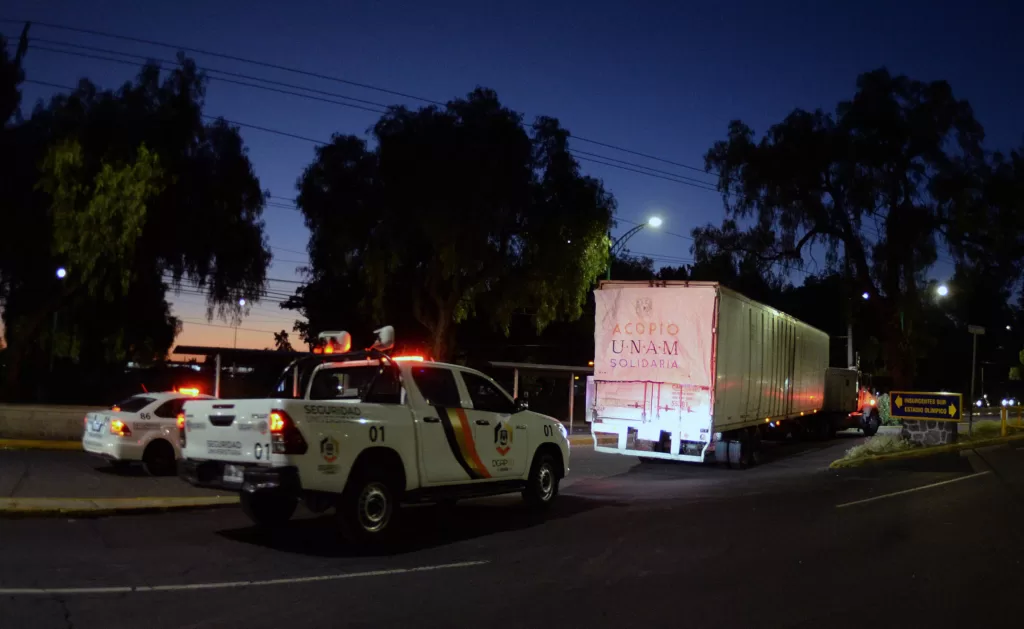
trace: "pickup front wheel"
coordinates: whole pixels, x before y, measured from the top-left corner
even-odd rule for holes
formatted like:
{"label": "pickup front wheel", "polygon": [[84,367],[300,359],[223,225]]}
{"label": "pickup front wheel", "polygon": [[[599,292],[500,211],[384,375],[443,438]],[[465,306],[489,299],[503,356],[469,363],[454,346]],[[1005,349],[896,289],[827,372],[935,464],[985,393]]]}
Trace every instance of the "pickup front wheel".
{"label": "pickup front wheel", "polygon": [[552,503],[558,492],[559,480],[559,472],[554,457],[549,454],[539,453],[534,460],[526,486],[522,493],[524,499],[530,507],[541,508],[546,508]]}
{"label": "pickup front wheel", "polygon": [[357,477],[351,479],[338,501],[336,517],[343,535],[349,542],[366,544],[384,540],[392,528],[398,506],[393,480],[382,470],[370,466],[361,471]]}

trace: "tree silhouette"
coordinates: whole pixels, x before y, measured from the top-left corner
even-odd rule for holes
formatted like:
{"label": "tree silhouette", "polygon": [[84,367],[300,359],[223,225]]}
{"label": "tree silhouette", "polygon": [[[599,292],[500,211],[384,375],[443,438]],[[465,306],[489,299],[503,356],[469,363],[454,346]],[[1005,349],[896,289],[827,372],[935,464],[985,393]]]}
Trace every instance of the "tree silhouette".
{"label": "tree silhouette", "polygon": [[330,313],[336,316],[363,302],[364,319],[392,320],[410,315],[425,333],[431,357],[442,359],[452,353],[457,323],[476,316],[507,332],[514,313],[529,310],[538,330],[560,317],[578,318],[595,278],[604,270],[608,254],[607,232],[615,202],[598,181],[581,175],[568,149],[569,135],[553,118],[538,118],[528,131],[520,115],[502,106],[494,92],[479,88],[464,99],[453,100],[444,107],[392,108],[374,127],[375,148],[352,136],[335,136],[332,143],[320,149],[298,183],[298,202],[310,231],[311,285],[321,288],[301,290],[294,305],[302,307],[311,321],[322,318],[312,297],[332,290],[349,305]]}
{"label": "tree silhouette", "polygon": [[283,330],[278,333],[274,333],[275,350],[282,352],[292,352],[294,350],[289,340],[289,333],[285,330]]}
{"label": "tree silhouette", "polygon": [[987,163],[981,147],[983,132],[967,102],[955,98],[949,85],[940,81],[924,83],[879,70],[860,75],[853,100],[840,103],[834,112],[795,110],[758,141],[749,127],[738,120],[731,123],[727,139],[716,143],[706,156],[706,170],[716,173],[726,212],[722,225],[695,229],[695,252],[742,252],[765,262],[801,266],[804,254],[815,244],[824,249],[829,269],[849,268],[848,296],[855,298],[865,291],[873,297],[863,316],[872,316],[883,341],[885,362],[897,386],[907,386],[913,377],[918,328],[927,299],[922,272],[936,261],[940,241],[964,264],[976,264],[998,252],[1002,279],[1018,278],[1024,251],[1019,245],[1024,213],[1013,211],[1022,197],[1010,193],[1021,181],[1015,162],[998,157],[994,167]]}

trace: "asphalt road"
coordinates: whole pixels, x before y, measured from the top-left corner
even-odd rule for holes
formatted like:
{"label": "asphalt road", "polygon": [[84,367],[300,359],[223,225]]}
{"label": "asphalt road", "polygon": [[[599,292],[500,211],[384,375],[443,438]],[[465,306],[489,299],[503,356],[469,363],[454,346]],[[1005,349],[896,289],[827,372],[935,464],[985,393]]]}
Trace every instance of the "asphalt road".
{"label": "asphalt road", "polygon": [[224,493],[205,489],[194,488],[175,477],[150,477],[138,463],[125,470],[116,470],[105,460],[80,451],[0,450],[0,497],[19,498],[94,498],[210,496]]}
{"label": "asphalt road", "polygon": [[[649,622],[667,626],[728,627],[1016,627],[1021,623],[1015,604],[1024,581],[1024,451],[999,448],[964,457],[951,455],[901,467],[827,471],[824,466],[857,440],[849,437],[831,444],[786,445],[772,449],[765,465],[743,472],[701,466],[640,463],[635,459],[575,450],[572,471],[556,506],[542,518],[527,512],[515,496],[472,501],[451,508],[421,507],[404,510],[402,541],[385,552],[353,548],[336,541],[328,519],[306,515],[278,533],[259,535],[237,509],[82,520],[0,520],[0,626],[44,628],[303,627],[447,627],[467,623],[517,627],[637,627]],[[72,588],[42,594],[15,588]]]}

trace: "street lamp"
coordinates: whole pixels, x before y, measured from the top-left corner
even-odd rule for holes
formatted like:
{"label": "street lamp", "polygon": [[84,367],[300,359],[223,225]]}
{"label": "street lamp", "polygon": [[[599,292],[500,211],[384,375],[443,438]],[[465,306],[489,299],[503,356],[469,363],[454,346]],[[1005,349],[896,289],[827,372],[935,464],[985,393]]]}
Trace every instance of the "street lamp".
{"label": "street lamp", "polygon": [[948,286],[944,284],[940,284],[936,289],[936,294],[940,297],[944,297],[949,294],[949,290]]}
{"label": "street lamp", "polygon": [[[58,316],[59,309],[56,309],[53,314],[52,331],[50,342],[50,353],[49,370],[52,374],[54,366],[55,350]],[[64,280],[67,275],[67,271],[65,267],[62,266],[57,268],[55,274],[57,279]]]}
{"label": "street lamp", "polygon": [[641,223],[632,228],[617,239],[611,244],[609,254],[609,259],[607,268],[606,279],[611,281],[611,269],[612,259],[617,253],[623,249],[627,241],[646,227],[659,228],[663,224],[663,220],[657,216],[651,216],[646,223]]}
{"label": "street lamp", "polygon": [[868,292],[863,292],[862,295],[861,294],[863,300],[868,300],[870,296]]}

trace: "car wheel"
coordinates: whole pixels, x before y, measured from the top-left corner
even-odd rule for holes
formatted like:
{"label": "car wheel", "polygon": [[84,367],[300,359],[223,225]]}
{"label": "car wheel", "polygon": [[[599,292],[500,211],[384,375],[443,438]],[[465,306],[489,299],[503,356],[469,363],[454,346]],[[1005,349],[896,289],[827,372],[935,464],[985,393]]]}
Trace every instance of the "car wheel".
{"label": "car wheel", "polygon": [[176,466],[175,453],[173,448],[168,442],[161,440],[157,440],[150,443],[145,450],[143,456],[143,463],[146,470],[151,476],[169,476],[176,474]]}
{"label": "car wheel", "polygon": [[284,524],[291,518],[297,507],[297,500],[295,496],[276,491],[265,491],[249,492],[243,491],[240,496],[240,500],[243,511],[256,526],[264,528],[273,528]]}
{"label": "car wheel", "polygon": [[343,537],[351,543],[370,544],[386,540],[393,528],[399,507],[393,479],[384,470],[374,467],[357,473],[349,482],[338,503],[336,515]]}
{"label": "car wheel", "polygon": [[863,433],[867,438],[873,436],[877,433],[881,423],[878,411],[876,410],[872,410],[864,422],[862,427]]}
{"label": "car wheel", "polygon": [[523,498],[531,507],[540,508],[546,508],[552,503],[557,495],[560,481],[560,475],[553,456],[549,454],[538,454],[535,458],[525,488],[522,493]]}

